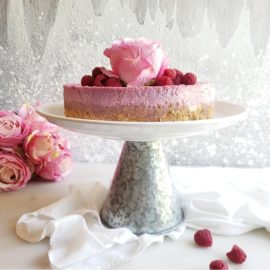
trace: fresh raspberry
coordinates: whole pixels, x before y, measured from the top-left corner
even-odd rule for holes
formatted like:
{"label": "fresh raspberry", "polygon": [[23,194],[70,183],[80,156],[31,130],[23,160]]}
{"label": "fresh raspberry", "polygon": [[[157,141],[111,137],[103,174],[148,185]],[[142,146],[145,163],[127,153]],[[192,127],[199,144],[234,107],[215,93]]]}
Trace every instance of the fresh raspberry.
{"label": "fresh raspberry", "polygon": [[95,86],[104,86],[107,79],[107,78],[108,77],[103,74],[98,74],[95,78],[93,84]]}
{"label": "fresh raspberry", "polygon": [[228,264],[222,260],[216,260],[212,261],[209,265],[209,269],[211,270],[215,270],[220,269],[227,270],[228,268]]}
{"label": "fresh raspberry", "polygon": [[163,76],[159,77],[156,81],[156,85],[159,86],[173,85],[173,82],[171,78],[167,76]]}
{"label": "fresh raspberry", "polygon": [[246,257],[247,257],[245,252],[239,247],[237,245],[233,245],[232,249],[231,250],[231,251],[226,254],[229,259],[233,262],[238,264],[242,264],[246,259]]}
{"label": "fresh raspberry", "polygon": [[186,73],[181,79],[181,83],[187,85],[192,85],[196,84],[197,80],[197,78],[195,74],[191,73]]}
{"label": "fresh raspberry", "polygon": [[92,71],[92,75],[94,78],[98,75],[104,73],[101,71],[106,69],[103,67],[95,67]]}
{"label": "fresh raspberry", "polygon": [[173,69],[176,71],[177,75],[183,76],[184,75],[183,72],[177,69]]}
{"label": "fresh raspberry", "polygon": [[165,69],[163,75],[163,76],[167,76],[171,78],[172,80],[176,77],[177,73],[175,69]]}
{"label": "fresh raspberry", "polygon": [[120,79],[112,77],[110,79],[109,77],[105,83],[105,86],[112,87],[122,87],[122,85]]}
{"label": "fresh raspberry", "polygon": [[181,84],[181,80],[183,76],[183,74],[180,70],[176,69],[175,68],[176,74],[176,75],[174,79],[173,80],[174,85],[180,85]]}
{"label": "fresh raspberry", "polygon": [[92,86],[93,84],[93,77],[89,75],[84,75],[81,79],[81,85],[84,86]]}
{"label": "fresh raspberry", "polygon": [[194,235],[194,240],[196,244],[202,247],[208,247],[212,246],[212,239],[211,232],[209,230],[205,229],[201,230],[198,230]]}

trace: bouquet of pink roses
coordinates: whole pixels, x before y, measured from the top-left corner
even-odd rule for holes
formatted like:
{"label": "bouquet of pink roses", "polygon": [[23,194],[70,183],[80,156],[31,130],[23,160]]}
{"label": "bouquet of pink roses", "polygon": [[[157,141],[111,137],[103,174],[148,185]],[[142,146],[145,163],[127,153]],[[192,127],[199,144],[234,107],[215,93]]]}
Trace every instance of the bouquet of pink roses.
{"label": "bouquet of pink roses", "polygon": [[38,114],[32,106],[28,105],[23,105],[17,114],[10,111],[0,111],[0,191],[13,191],[24,187],[26,184],[34,175],[46,180],[57,181],[61,179],[71,171],[72,163],[70,148],[69,142],[64,138],[60,136],[58,127],[50,123]]}

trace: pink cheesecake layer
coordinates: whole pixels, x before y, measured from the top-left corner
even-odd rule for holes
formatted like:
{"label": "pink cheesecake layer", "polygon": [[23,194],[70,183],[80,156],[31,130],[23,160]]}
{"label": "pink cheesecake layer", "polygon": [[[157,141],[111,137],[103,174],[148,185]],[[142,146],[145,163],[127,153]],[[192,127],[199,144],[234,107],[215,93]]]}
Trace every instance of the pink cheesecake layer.
{"label": "pink cheesecake layer", "polygon": [[169,104],[177,104],[178,106],[189,107],[205,104],[212,104],[215,99],[215,90],[213,85],[209,83],[198,83],[195,85],[180,85],[162,86],[132,87],[92,87],[82,86],[78,84],[70,84],[64,85],[64,96],[66,104],[73,103],[77,103],[80,107],[80,109],[87,109],[88,106],[96,106],[98,105],[106,107],[115,106],[156,106],[158,105],[165,106]]}
{"label": "pink cheesecake layer", "polygon": [[82,114],[87,113],[95,117],[101,115],[106,115],[106,113],[121,114],[125,110],[124,114],[120,118],[126,119],[133,118],[130,116],[124,116],[137,110],[137,114],[144,114],[143,119],[147,118],[153,121],[165,118],[169,110],[187,109],[191,112],[203,107],[208,108],[213,106],[215,99],[215,90],[213,85],[209,83],[198,83],[194,85],[182,85],[160,86],[130,87],[92,87],[82,86],[78,84],[70,84],[64,85],[64,102],[66,112],[71,110],[81,112]]}

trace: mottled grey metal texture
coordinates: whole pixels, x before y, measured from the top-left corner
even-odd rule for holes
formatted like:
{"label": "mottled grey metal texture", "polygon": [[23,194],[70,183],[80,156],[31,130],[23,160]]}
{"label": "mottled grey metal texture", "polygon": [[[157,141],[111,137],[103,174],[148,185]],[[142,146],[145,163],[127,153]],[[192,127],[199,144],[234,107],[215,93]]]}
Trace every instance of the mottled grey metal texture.
{"label": "mottled grey metal texture", "polygon": [[172,181],[169,175],[169,171],[166,159],[163,151],[161,142],[157,141],[153,142],[125,142],[119,160],[112,183],[111,187],[101,212],[101,216],[104,223],[113,228],[120,227],[127,227],[137,234],[141,234],[145,233],[156,234],[171,231],[182,222],[183,217],[179,198],[175,192]]}

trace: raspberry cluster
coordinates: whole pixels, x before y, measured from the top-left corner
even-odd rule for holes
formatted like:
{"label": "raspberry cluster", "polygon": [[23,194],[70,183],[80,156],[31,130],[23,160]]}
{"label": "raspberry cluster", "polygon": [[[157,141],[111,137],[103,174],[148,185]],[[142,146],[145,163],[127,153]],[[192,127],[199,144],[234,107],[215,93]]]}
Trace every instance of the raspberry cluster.
{"label": "raspberry cluster", "polygon": [[197,78],[195,74],[191,73],[187,73],[183,74],[180,70],[176,69],[165,69],[163,75],[157,78],[155,85],[159,86],[172,85],[178,85],[182,84],[187,85],[192,85],[196,84],[197,80]]}
{"label": "raspberry cluster", "polygon": [[[213,243],[211,232],[207,229],[201,229],[203,230],[198,230],[194,235],[194,240],[197,245],[203,247],[211,247]],[[226,254],[229,260],[234,263],[239,264],[241,264],[246,261],[247,256],[243,249],[236,245],[233,245],[232,249],[228,252]],[[229,269],[229,268],[228,264],[223,260],[220,259],[212,261],[209,265],[209,269],[211,270],[218,269],[225,270]]]}
{"label": "raspberry cluster", "polygon": [[[117,87],[121,87],[125,86],[124,82],[112,71],[108,70],[104,67],[95,67],[92,71],[92,75],[84,75],[81,79],[81,85],[84,86]],[[197,78],[195,74],[191,73],[187,73],[183,74],[180,70],[176,69],[165,69],[162,75],[155,80],[151,81],[150,85],[160,86],[171,85],[178,85],[182,84],[187,85],[193,85],[197,83]]]}
{"label": "raspberry cluster", "polygon": [[110,70],[107,70],[103,67],[95,67],[92,71],[92,75],[84,75],[81,79],[81,85],[83,86],[87,86],[114,87],[123,87],[124,85],[120,78]]}

